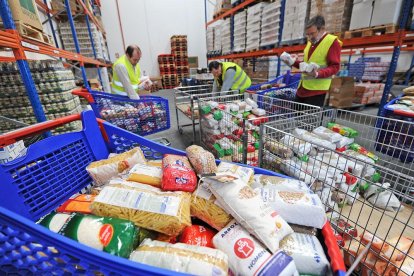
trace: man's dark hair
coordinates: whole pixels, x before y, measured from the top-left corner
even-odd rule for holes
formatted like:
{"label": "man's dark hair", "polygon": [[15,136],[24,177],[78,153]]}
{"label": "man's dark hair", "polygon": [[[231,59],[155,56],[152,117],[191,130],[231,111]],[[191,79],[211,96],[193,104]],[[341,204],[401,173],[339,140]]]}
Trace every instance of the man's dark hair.
{"label": "man's dark hair", "polygon": [[134,52],[134,50],[139,51],[137,52],[141,53],[141,48],[140,50],[139,46],[135,45],[129,45],[126,50],[125,52],[127,56],[131,58]]}
{"label": "man's dark hair", "polygon": [[217,61],[214,61],[210,62],[208,67],[210,72],[214,69],[218,69],[221,64],[222,63],[220,63]]}
{"label": "man's dark hair", "polygon": [[317,15],[309,20],[306,25],[305,29],[307,29],[313,26],[317,26],[316,27],[318,31],[325,27],[325,20],[323,16],[319,15]]}

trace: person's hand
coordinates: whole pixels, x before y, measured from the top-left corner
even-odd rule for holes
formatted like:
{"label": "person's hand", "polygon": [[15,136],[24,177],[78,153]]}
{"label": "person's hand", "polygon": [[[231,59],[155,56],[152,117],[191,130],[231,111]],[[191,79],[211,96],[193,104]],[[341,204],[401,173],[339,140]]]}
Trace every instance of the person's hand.
{"label": "person's hand", "polygon": [[315,78],[319,77],[318,76],[318,70],[316,69],[312,70],[311,72],[307,73],[309,75]]}
{"label": "person's hand", "polygon": [[145,82],[144,85],[144,89],[148,91],[151,90],[152,85],[153,84],[149,82]]}

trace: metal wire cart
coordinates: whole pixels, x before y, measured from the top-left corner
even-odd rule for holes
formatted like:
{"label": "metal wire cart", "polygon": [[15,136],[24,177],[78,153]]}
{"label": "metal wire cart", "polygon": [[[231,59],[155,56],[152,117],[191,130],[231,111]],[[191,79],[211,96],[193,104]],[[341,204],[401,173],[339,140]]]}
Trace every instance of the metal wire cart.
{"label": "metal wire cart", "polygon": [[375,275],[413,275],[414,249],[413,250],[414,228],[413,206],[414,202],[414,172],[413,168],[414,152],[413,136],[414,124],[410,122],[340,110],[327,110],[317,113],[307,114],[262,125],[260,129],[261,140],[259,158],[261,167],[281,172],[306,182],[319,195],[326,206],[328,217],[337,232],[339,243],[343,250],[346,264],[362,274],[373,271]]}
{"label": "metal wire cart", "polygon": [[257,95],[248,93],[232,95],[220,96],[222,95],[213,95],[209,97],[198,98],[198,104],[201,115],[200,124],[200,136],[202,145],[213,152],[217,158],[224,160],[258,166],[259,143],[260,139],[259,130],[259,126],[264,123],[284,118],[291,118],[320,111],[319,107],[294,102],[261,95]]}

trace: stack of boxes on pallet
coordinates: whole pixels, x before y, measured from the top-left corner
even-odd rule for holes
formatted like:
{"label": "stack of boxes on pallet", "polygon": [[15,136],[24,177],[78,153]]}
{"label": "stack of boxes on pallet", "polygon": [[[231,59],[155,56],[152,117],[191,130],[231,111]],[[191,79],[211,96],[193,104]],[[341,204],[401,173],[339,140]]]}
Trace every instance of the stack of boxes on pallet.
{"label": "stack of boxes on pallet", "polygon": [[[76,87],[72,71],[64,68],[62,62],[58,61],[33,61],[29,63],[33,79],[36,85],[36,88],[45,113],[48,120],[54,119],[81,112],[82,110],[78,96],[71,95],[71,91]],[[1,115],[29,125],[37,122],[22,79],[16,63],[0,63],[0,91],[3,91],[0,95],[0,101]],[[54,130],[58,133],[75,130],[79,130],[81,126],[80,122],[72,122]],[[0,125],[0,133],[8,132],[18,127],[17,125],[3,120]]]}
{"label": "stack of boxes on pallet", "polygon": [[246,47],[246,37],[247,15],[247,10],[244,10],[234,15],[233,22],[234,22],[233,41],[233,52],[241,52],[245,51]]}
{"label": "stack of boxes on pallet", "polygon": [[318,0],[316,1],[311,1],[310,14],[309,18],[311,18],[317,15],[321,15],[324,16],[326,29],[327,32],[332,34],[339,33],[349,30],[350,19],[351,17],[353,0],[336,0],[328,1]]}
{"label": "stack of boxes on pallet", "polygon": [[270,61],[269,57],[258,57],[260,58],[245,59],[243,63],[243,67],[245,71],[249,76],[254,84],[261,83],[268,81],[269,75],[269,65],[271,61]]}
{"label": "stack of boxes on pallet", "polygon": [[[76,22],[75,25],[81,54],[86,57],[95,58],[90,37],[89,34],[87,24],[84,22]],[[100,32],[94,24],[90,24],[91,34],[92,34],[93,42],[95,48],[96,58],[100,59],[109,60],[104,41],[102,33]],[[61,37],[63,44],[65,50],[73,52],[76,52],[76,49],[69,22],[64,23],[60,24],[60,31]]]}
{"label": "stack of boxes on pallet", "polygon": [[175,56],[172,54],[163,54],[158,56],[158,60],[160,73],[162,81],[163,88],[165,89],[169,89],[173,88],[177,86],[177,72],[176,67]]}
{"label": "stack of boxes on pallet", "polygon": [[207,53],[208,55],[212,55],[214,50],[214,28],[212,26],[208,26],[206,30],[206,37],[207,49]]}
{"label": "stack of boxes on pallet", "polygon": [[177,76],[179,83],[182,79],[190,77],[189,76],[188,54],[187,45],[187,36],[185,35],[175,35],[170,38],[171,47],[171,53],[174,55],[175,59],[175,64],[177,75]]}
{"label": "stack of boxes on pallet", "polygon": [[257,4],[248,8],[247,11],[247,19],[246,42],[246,51],[258,50],[260,47],[260,36],[261,24],[262,12],[265,6],[266,6],[270,3],[261,2]]}
{"label": "stack of boxes on pallet", "polygon": [[230,0],[216,0],[216,3],[214,9],[214,17],[218,16],[232,8],[232,5]]}
{"label": "stack of boxes on pallet", "polygon": [[222,54],[228,54],[232,52],[232,48],[231,27],[231,19],[229,18],[227,18],[223,20],[220,26],[221,42],[221,48]]}
{"label": "stack of boxes on pallet", "polygon": [[379,83],[361,83],[355,85],[355,95],[354,93],[353,103],[360,104],[376,104],[380,102],[383,94],[385,84]]}
{"label": "stack of boxes on pallet", "polygon": [[261,48],[266,47],[276,47],[278,43],[279,39],[279,33],[281,9],[281,0],[277,0],[264,7],[262,12],[261,27],[261,33],[260,46]]}
{"label": "stack of boxes on pallet", "polygon": [[306,0],[290,0],[286,2],[285,6],[284,21],[284,25],[282,35],[282,39],[281,44],[284,45],[297,44],[301,44],[305,42],[304,34],[305,24],[309,17],[309,11],[310,1]]}
{"label": "stack of boxes on pallet", "polygon": [[380,81],[384,80],[385,77],[388,71],[390,64],[390,62],[381,62],[381,57],[376,57],[378,58],[373,58],[372,61],[366,62],[365,61],[364,73],[362,77],[362,81],[380,82]]}

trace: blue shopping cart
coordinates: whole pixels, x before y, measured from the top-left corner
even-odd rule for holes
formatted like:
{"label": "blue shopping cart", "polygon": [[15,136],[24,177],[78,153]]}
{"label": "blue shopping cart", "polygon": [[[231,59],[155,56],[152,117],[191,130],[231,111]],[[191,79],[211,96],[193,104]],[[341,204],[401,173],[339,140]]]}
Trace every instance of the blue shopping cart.
{"label": "blue shopping cart", "polygon": [[142,136],[153,134],[170,128],[170,117],[168,100],[164,98],[155,96],[143,96],[138,100],[132,100],[125,96],[121,96],[102,92],[94,91],[83,88],[84,89],[77,89],[72,92],[75,95],[83,97],[88,101],[95,113],[96,117],[101,118],[121,128]]}
{"label": "blue shopping cart", "polygon": [[[127,260],[89,247],[53,232],[33,222],[55,209],[72,195],[90,185],[92,181],[85,168],[91,162],[106,158],[111,152],[120,153],[139,145],[159,154],[171,154],[185,155],[185,152],[161,145],[134,134],[95,117],[93,111],[86,111],[81,114],[72,115],[62,118],[42,123],[5,134],[0,136],[0,147],[4,147],[24,138],[44,132],[80,119],[84,127],[81,131],[52,136],[29,146],[26,155],[8,163],[0,165],[1,188],[0,197],[0,274],[61,274],[138,275],[183,275],[175,272]],[[336,275],[345,275],[344,263],[330,224],[326,224],[318,236],[324,244],[331,262],[331,266]],[[279,174],[255,167],[255,173],[274,175]]]}

